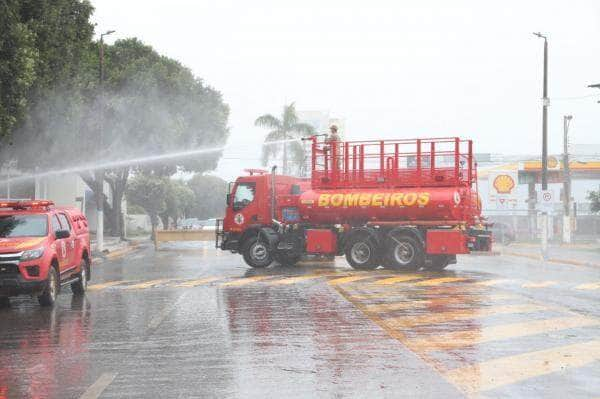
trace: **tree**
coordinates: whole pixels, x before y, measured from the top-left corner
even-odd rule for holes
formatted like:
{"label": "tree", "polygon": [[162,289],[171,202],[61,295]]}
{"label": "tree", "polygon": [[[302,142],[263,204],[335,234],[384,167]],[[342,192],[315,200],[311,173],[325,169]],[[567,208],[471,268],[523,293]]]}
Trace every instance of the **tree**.
{"label": "tree", "polygon": [[146,213],[150,218],[153,237],[159,220],[159,215],[167,209],[166,199],[168,190],[169,182],[168,178],[154,175],[138,174],[130,181],[127,193],[127,199],[129,203],[142,207]]}
{"label": "tree", "polygon": [[[11,144],[11,134],[20,134],[22,130],[34,132],[45,128],[44,120],[38,120],[31,111],[41,103],[48,103],[51,98],[49,92],[59,86],[70,90],[76,83],[81,61],[91,41],[94,26],[89,21],[93,8],[87,0],[2,0],[0,4],[0,75],[0,138],[4,147]],[[45,109],[47,116],[51,109]]]}
{"label": "tree", "polygon": [[600,190],[598,191],[589,191],[588,194],[587,199],[590,200],[591,204],[591,212],[596,213],[600,212]]}
{"label": "tree", "polygon": [[169,219],[173,220],[176,228],[179,219],[187,216],[194,203],[194,193],[182,180],[170,180],[167,189],[166,198],[165,196],[166,207],[165,211],[160,214],[161,219],[165,228],[169,225]]}
{"label": "tree", "polygon": [[[36,167],[52,169],[80,164],[107,163],[153,155],[207,147],[221,147],[228,137],[227,123],[229,111],[219,92],[207,86],[177,61],[160,55],[152,48],[135,39],[125,39],[105,48],[106,77],[103,96],[99,95],[97,74],[98,48],[96,43],[90,45],[80,69],[78,90],[68,91],[56,90],[50,103],[44,104],[51,112],[38,112],[39,119],[45,121],[45,128],[33,134],[21,135],[18,147],[19,168],[32,170]],[[169,176],[179,170],[190,171],[203,171],[215,168],[222,153],[212,152],[191,158],[105,168],[104,179],[111,188],[111,202],[103,193],[92,170],[80,173],[87,185],[94,191],[96,198],[103,198],[107,228],[112,235],[121,235],[123,221],[121,204],[131,172],[163,176]],[[100,106],[104,109],[102,121],[98,118]],[[100,122],[103,126],[101,138],[99,127]]]}
{"label": "tree", "polygon": [[[255,125],[271,129],[265,138],[265,143],[277,141],[282,141],[282,153],[283,174],[289,174],[288,163],[288,145],[290,145],[293,153],[293,163],[298,169],[302,168],[304,160],[304,150],[302,146],[299,142],[287,142],[287,140],[303,137],[314,134],[314,128],[310,125],[306,123],[300,123],[296,114],[295,103],[284,106],[282,115],[280,119],[270,114],[266,114],[256,118]],[[266,166],[270,159],[277,155],[277,148],[273,145],[265,145],[263,148],[263,165]]]}
{"label": "tree", "polygon": [[187,214],[188,217],[196,217],[200,219],[206,219],[220,217],[224,215],[226,194],[227,190],[227,182],[219,177],[208,175],[196,174],[187,182],[187,186],[192,190],[194,197],[193,202]]}

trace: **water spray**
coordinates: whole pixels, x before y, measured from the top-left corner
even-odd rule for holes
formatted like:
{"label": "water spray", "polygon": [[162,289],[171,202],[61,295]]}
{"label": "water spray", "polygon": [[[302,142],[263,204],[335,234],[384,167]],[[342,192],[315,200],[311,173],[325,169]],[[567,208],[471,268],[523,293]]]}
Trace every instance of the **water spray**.
{"label": "water spray", "polygon": [[[26,174],[8,179],[0,180],[0,185],[10,183],[25,181],[32,179],[54,176],[73,173],[77,173],[102,169],[109,169],[137,165],[141,165],[166,160],[182,158],[186,158],[197,155],[219,152],[229,148],[236,148],[232,146],[221,146],[219,147],[205,148],[167,153],[107,162],[102,163],[78,165],[57,170],[52,170],[38,173]],[[300,141],[302,139],[290,139],[266,142],[263,146],[275,145],[284,143]]]}

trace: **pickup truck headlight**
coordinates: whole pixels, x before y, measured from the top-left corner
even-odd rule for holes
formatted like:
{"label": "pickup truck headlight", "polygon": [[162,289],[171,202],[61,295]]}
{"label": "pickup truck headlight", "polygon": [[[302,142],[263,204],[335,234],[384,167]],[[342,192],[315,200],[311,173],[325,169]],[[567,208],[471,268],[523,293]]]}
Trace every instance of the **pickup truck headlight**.
{"label": "pickup truck headlight", "polygon": [[44,252],[44,248],[38,248],[36,249],[28,250],[23,252],[21,256],[21,261],[27,261],[35,259],[37,259],[43,256]]}

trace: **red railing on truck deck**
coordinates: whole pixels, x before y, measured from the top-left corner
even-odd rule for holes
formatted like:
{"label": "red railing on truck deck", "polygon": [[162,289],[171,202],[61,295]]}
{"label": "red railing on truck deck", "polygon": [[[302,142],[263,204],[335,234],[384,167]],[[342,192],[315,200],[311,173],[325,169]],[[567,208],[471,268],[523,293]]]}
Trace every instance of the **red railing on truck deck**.
{"label": "red railing on truck deck", "polygon": [[475,180],[472,141],[455,138],[435,138],[404,140],[336,141],[325,141],[318,137],[312,137],[312,188],[400,187],[453,186],[470,186]]}

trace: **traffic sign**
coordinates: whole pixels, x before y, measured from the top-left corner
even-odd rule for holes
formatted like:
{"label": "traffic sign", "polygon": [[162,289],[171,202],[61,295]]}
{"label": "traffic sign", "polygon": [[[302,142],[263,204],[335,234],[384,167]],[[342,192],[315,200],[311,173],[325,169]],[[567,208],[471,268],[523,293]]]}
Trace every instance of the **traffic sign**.
{"label": "traffic sign", "polygon": [[542,212],[552,213],[554,209],[555,198],[554,194],[552,190],[541,190],[540,203],[539,207]]}

